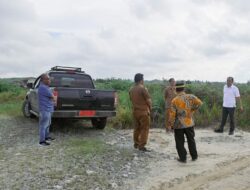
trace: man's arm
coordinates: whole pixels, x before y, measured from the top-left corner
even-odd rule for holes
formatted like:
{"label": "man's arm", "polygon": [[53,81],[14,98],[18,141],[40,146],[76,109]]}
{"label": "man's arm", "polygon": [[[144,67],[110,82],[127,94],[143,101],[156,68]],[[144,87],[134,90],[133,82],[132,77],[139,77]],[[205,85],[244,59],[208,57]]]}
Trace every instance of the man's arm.
{"label": "man's arm", "polygon": [[177,112],[176,114],[176,111],[175,104],[174,100],[172,100],[171,105],[169,117],[168,122],[167,120],[168,125],[166,130],[169,131],[173,129],[174,124]]}
{"label": "man's arm", "polygon": [[194,102],[193,100],[194,104],[192,108],[192,111],[194,111],[198,110],[203,103],[200,99],[195,96],[194,97]]}
{"label": "man's arm", "polygon": [[242,113],[243,109],[242,102],[240,96],[238,97],[236,97],[236,101],[239,103],[240,107],[240,110]]}
{"label": "man's arm", "polygon": [[48,88],[46,88],[45,95],[46,96],[55,103],[57,100],[55,95],[54,97],[54,95],[50,89]]}
{"label": "man's arm", "polygon": [[239,102],[240,108],[241,113],[243,110],[242,101],[241,101],[239,89],[236,87],[235,88],[235,97],[238,104]]}
{"label": "man's arm", "polygon": [[164,99],[166,102],[168,95],[168,88],[166,88],[164,92]]}
{"label": "man's arm", "polygon": [[150,113],[152,109],[152,101],[148,91],[147,88],[144,88],[142,92],[144,98],[145,98],[147,106],[148,106],[149,110]]}
{"label": "man's arm", "polygon": [[149,108],[150,113],[152,109],[152,102],[151,98],[148,98],[146,101]]}

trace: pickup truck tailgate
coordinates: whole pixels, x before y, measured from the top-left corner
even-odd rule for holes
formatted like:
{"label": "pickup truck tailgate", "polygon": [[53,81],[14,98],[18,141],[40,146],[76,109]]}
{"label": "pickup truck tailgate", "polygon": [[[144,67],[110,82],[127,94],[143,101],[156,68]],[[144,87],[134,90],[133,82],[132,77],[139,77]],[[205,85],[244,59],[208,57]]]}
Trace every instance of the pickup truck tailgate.
{"label": "pickup truck tailgate", "polygon": [[115,97],[115,91],[109,90],[84,89],[74,88],[65,88],[62,87],[54,89],[54,91],[57,91],[57,101],[56,110],[115,110],[115,101],[114,103]]}

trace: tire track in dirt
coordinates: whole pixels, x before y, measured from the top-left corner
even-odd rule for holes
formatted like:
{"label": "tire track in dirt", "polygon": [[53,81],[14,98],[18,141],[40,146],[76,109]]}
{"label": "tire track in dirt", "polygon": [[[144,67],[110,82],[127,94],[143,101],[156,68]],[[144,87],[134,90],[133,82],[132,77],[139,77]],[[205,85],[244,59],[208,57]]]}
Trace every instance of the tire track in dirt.
{"label": "tire track in dirt", "polygon": [[150,188],[150,190],[184,190],[182,189],[189,190],[210,190],[215,189],[219,187],[221,190],[224,189],[228,190],[232,189],[243,190],[250,190],[250,155],[247,157],[240,157],[236,159],[225,162],[219,163],[215,169],[211,171],[207,171],[199,175],[190,175],[186,176],[182,182],[178,184],[174,184],[170,182],[162,183],[157,186]]}

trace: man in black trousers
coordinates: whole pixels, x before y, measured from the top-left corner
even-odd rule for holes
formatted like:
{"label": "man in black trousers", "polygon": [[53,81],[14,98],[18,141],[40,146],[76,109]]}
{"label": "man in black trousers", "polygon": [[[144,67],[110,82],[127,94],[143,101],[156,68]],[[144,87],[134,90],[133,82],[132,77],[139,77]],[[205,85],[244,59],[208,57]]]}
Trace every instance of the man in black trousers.
{"label": "man in black trousers", "polygon": [[179,158],[177,159],[179,162],[186,163],[187,156],[187,152],[184,146],[185,138],[186,135],[189,151],[193,161],[197,160],[198,156],[196,148],[196,143],[194,138],[195,134],[194,127],[193,113],[202,105],[202,101],[198,98],[192,94],[188,94],[184,93],[185,85],[184,81],[179,81],[177,82],[176,83],[176,88],[177,96],[172,100],[171,105],[170,115],[167,130],[174,129],[175,138],[177,153],[178,151]]}
{"label": "man in black trousers", "polygon": [[242,104],[240,97],[239,89],[234,85],[233,84],[234,80],[233,77],[228,77],[227,79],[227,83],[224,87],[223,92],[224,93],[223,98],[223,99],[222,120],[219,128],[214,130],[215,132],[219,133],[223,133],[224,127],[225,126],[228,115],[229,115],[230,121],[230,126],[229,135],[233,135],[235,129],[234,114],[236,106],[236,100],[239,102],[240,106],[240,111],[243,111],[243,107]]}

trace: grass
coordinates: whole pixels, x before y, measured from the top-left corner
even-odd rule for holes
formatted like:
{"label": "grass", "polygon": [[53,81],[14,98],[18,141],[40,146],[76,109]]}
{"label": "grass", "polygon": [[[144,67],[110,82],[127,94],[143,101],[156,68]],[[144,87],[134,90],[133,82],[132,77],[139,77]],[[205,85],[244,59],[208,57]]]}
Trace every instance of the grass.
{"label": "grass", "polygon": [[18,101],[16,102],[11,102],[5,103],[1,103],[0,110],[0,114],[3,115],[19,116],[22,114],[21,108],[22,106],[22,102]]}
{"label": "grass", "polygon": [[13,84],[11,84],[7,82],[0,81],[0,114],[3,115],[19,116],[22,114],[21,107],[22,109],[22,105],[26,92],[26,90]]}
{"label": "grass", "polygon": [[107,151],[108,147],[104,142],[98,139],[88,138],[84,139],[72,139],[68,141],[67,140],[66,148],[68,148],[71,155],[79,156],[83,156],[86,158],[90,158],[97,154],[101,154]]}

